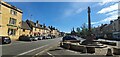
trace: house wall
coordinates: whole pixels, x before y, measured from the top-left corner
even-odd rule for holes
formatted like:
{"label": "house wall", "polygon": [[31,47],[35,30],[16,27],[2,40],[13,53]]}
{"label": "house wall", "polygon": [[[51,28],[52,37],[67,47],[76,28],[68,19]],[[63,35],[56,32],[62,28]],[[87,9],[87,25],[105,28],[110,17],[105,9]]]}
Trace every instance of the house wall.
{"label": "house wall", "polygon": [[30,36],[30,30],[25,30],[24,32],[22,28],[20,34],[21,35]]}
{"label": "house wall", "polygon": [[52,30],[51,34],[55,36],[58,36],[59,34],[60,33],[56,30]]}
{"label": "house wall", "polygon": [[[40,35],[37,33],[40,33],[40,30],[42,29],[33,27],[32,34],[33,32],[33,36],[35,36]],[[35,34],[36,34],[37,35],[35,35]]]}
{"label": "house wall", "polygon": [[116,32],[120,31],[120,19],[115,20],[112,24],[114,33],[115,32]]}

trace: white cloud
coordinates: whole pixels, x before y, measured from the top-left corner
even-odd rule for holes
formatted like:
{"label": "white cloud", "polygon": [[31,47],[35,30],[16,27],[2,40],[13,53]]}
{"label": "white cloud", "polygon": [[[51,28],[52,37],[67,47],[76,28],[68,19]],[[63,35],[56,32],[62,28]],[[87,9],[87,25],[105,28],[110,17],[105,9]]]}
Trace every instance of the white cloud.
{"label": "white cloud", "polygon": [[77,2],[79,3],[75,2],[73,2],[70,4],[70,8],[66,9],[65,10],[63,14],[63,16],[67,16],[65,17],[69,16],[79,14],[84,10],[86,10],[88,6],[92,5],[94,3],[88,2]]}
{"label": "white cloud", "polygon": [[109,22],[109,21],[117,19],[118,15],[118,14],[110,16],[109,16],[106,18],[100,21],[102,22],[100,23],[105,22]]}
{"label": "white cloud", "polygon": [[107,14],[106,13],[107,16],[114,15],[118,14],[118,10],[110,12]]}
{"label": "white cloud", "polygon": [[97,22],[91,22],[91,24],[96,25],[94,26],[102,24],[105,23],[103,24],[108,23],[112,20],[114,20],[118,18],[118,14],[116,14],[114,15],[108,16],[108,17],[104,19]]}
{"label": "white cloud", "polygon": [[76,10],[76,13],[79,13],[86,9],[87,8],[80,8]]}
{"label": "white cloud", "polygon": [[[98,26],[102,24],[106,24],[110,23],[111,20],[114,20],[118,18],[118,3],[116,3],[114,4],[110,6],[104,8],[97,12],[99,14],[104,14],[108,17],[106,18],[96,22],[92,22],[92,23],[94,26]],[[108,1],[108,2],[105,0],[104,1],[104,3],[103,1],[101,5],[108,5],[106,4],[110,3],[113,4],[111,2],[113,1],[111,0]]]}
{"label": "white cloud", "polygon": [[110,6],[102,9],[103,10],[101,10],[96,13],[102,14],[110,12],[116,10],[118,10],[118,3],[115,4]]}
{"label": "white cloud", "polygon": [[101,5],[105,5],[109,3],[115,1],[113,0],[100,0],[103,1],[97,4]]}

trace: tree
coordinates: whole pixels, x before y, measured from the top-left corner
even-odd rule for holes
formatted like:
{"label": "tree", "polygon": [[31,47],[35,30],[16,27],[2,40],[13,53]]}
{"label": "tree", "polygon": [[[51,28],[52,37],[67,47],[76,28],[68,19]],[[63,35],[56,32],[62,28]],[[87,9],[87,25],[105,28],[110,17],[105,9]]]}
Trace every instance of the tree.
{"label": "tree", "polygon": [[81,27],[82,31],[81,32],[82,36],[88,35],[88,29],[86,24],[84,23]]}
{"label": "tree", "polygon": [[80,27],[77,27],[76,30],[77,35],[80,36],[81,36],[81,31]]}
{"label": "tree", "polygon": [[80,33],[81,32],[80,27],[77,27],[76,30],[77,33]]}

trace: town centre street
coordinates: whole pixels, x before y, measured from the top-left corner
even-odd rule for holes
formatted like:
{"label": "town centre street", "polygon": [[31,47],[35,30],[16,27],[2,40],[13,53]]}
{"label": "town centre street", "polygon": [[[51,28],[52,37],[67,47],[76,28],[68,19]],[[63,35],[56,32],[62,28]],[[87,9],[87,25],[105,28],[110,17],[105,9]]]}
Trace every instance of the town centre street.
{"label": "town centre street", "polygon": [[3,45],[2,48],[2,54],[3,56],[1,57],[11,57],[15,56],[28,55],[32,56],[42,51],[43,51],[48,48],[54,46],[52,45],[58,44],[61,40],[61,38],[54,38],[56,39],[51,39],[41,40],[29,42],[22,42],[24,43],[20,42],[15,44],[14,42],[12,43],[7,45]]}

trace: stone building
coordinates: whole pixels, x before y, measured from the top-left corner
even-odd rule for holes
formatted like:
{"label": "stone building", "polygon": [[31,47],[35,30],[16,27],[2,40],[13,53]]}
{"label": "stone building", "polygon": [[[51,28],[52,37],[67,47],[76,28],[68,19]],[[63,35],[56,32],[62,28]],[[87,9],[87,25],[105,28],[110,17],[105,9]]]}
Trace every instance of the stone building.
{"label": "stone building", "polygon": [[0,36],[9,36],[12,40],[16,40],[19,38],[20,32],[19,34],[20,31],[22,19],[22,12],[23,14],[22,10],[18,9],[18,8],[3,1],[1,1],[0,10],[1,14],[0,12]]}

